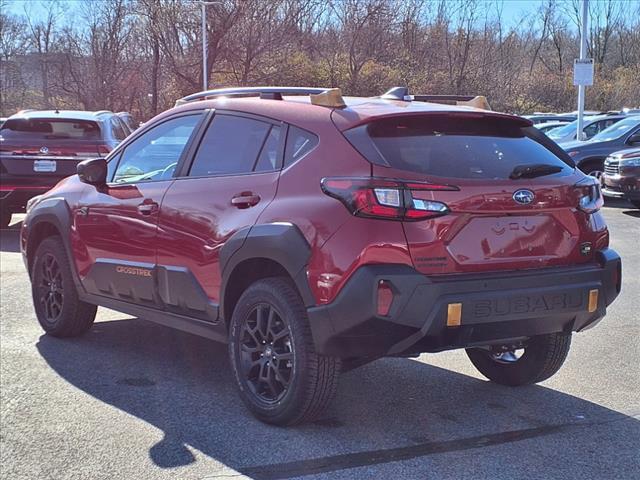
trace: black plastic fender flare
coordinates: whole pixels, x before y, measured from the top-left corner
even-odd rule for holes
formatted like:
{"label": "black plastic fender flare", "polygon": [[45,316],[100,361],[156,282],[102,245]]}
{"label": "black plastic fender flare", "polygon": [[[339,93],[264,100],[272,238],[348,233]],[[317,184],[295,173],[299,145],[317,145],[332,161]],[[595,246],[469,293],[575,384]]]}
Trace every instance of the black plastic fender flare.
{"label": "black plastic fender flare", "polygon": [[[61,197],[50,197],[42,200],[34,206],[25,219],[27,227],[27,245],[26,250],[27,260],[27,265],[32,265],[34,262],[28,262],[28,258],[33,258],[36,252],[29,251],[30,238],[37,226],[42,223],[50,223],[58,230],[69,260],[69,265],[71,269],[74,282],[80,294],[84,294],[85,290],[80,280],[72,252],[69,235],[71,231],[73,222],[71,210],[65,199]],[[31,276],[31,270],[27,273]]]}
{"label": "black plastic fender flare", "polygon": [[223,246],[220,253],[221,288],[220,297],[220,315],[224,312],[224,301],[229,279],[237,266],[245,260],[264,258],[277,262],[285,269],[296,285],[306,307],[315,305],[315,301],[307,280],[306,267],[309,261],[311,250],[307,241],[296,225],[285,222],[260,224],[238,230]]}

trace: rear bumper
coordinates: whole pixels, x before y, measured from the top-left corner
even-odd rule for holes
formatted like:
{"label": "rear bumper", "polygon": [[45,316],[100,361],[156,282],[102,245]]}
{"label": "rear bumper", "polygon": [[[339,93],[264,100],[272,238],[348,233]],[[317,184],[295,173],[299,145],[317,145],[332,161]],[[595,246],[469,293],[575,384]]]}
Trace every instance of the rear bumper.
{"label": "rear bumper", "polygon": [[[474,274],[426,277],[407,265],[368,265],[357,270],[332,304],[309,308],[308,313],[316,349],[320,353],[344,358],[402,355],[501,343],[547,333],[579,331],[592,327],[604,317],[607,308],[619,294],[621,282],[621,259],[612,249],[597,252],[597,263],[582,266],[490,274]],[[387,316],[377,315],[377,286],[382,279],[390,284],[395,296]],[[460,326],[447,327],[447,313],[449,303],[462,303]],[[597,289],[598,297],[594,310],[589,313],[589,293]]]}

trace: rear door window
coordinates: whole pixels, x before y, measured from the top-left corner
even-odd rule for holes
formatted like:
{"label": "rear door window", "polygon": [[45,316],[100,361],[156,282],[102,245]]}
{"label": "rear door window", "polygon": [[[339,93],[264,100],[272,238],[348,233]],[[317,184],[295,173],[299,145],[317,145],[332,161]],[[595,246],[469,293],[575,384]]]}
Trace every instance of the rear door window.
{"label": "rear door window", "polygon": [[191,176],[208,176],[242,174],[254,172],[257,164],[262,171],[274,169],[276,165],[280,131],[279,126],[275,131],[270,123],[244,117],[229,115],[217,114],[213,119],[203,137],[193,161],[189,174]]}
{"label": "rear door window", "polygon": [[88,140],[99,140],[101,137],[100,129],[97,122],[81,120],[61,119],[42,119],[14,118],[6,121],[0,130],[0,135],[4,141],[10,141],[19,140],[23,141],[42,140],[65,139]]}
{"label": "rear door window", "polygon": [[471,179],[507,179],[517,165],[530,164],[544,164],[557,166],[567,171],[571,170],[569,166],[541,144],[525,135],[519,126],[504,122],[496,122],[484,120],[456,118],[433,115],[429,117],[407,117],[386,119],[347,131],[345,135],[358,150],[373,163],[398,169],[432,176]]}

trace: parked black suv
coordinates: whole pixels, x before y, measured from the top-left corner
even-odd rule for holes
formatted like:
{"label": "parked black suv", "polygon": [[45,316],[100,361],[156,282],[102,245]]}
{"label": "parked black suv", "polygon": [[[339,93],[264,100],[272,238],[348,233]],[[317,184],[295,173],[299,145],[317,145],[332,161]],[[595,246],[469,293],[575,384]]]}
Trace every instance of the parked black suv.
{"label": "parked black suv", "polygon": [[129,130],[120,118],[110,111],[89,112],[81,111],[46,110],[26,110],[9,117],[0,128],[0,205],[1,217],[0,228],[7,227],[10,223],[12,214],[24,211],[29,199],[48,190],[64,178],[76,173],[76,164],[87,158],[104,157],[128,136]]}

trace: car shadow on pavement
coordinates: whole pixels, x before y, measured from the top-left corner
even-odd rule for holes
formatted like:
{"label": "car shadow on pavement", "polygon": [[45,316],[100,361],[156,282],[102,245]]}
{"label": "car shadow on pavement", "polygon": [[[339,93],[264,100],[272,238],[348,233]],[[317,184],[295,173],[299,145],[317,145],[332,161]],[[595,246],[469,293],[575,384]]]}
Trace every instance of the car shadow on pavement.
{"label": "car shadow on pavement", "polygon": [[[165,437],[147,452],[153,462],[162,469],[183,466],[195,461],[187,445],[252,478],[271,479],[330,472],[420,457],[431,454],[479,448],[575,430],[576,443],[582,429],[605,423],[631,419],[632,438],[640,438],[640,423],[632,417],[542,386],[533,386],[516,389],[494,385],[479,379],[409,359],[383,359],[343,375],[335,401],[322,419],[311,424],[288,428],[268,426],[254,419],[243,406],[232,382],[226,346],[138,319],[97,322],[89,333],[78,339],[59,339],[43,335],[36,344],[40,354],[61,377],[86,393],[162,430]],[[537,447],[535,452],[522,451],[519,455],[541,455]],[[621,439],[618,452],[630,451]],[[465,467],[459,466],[461,475]]]}

